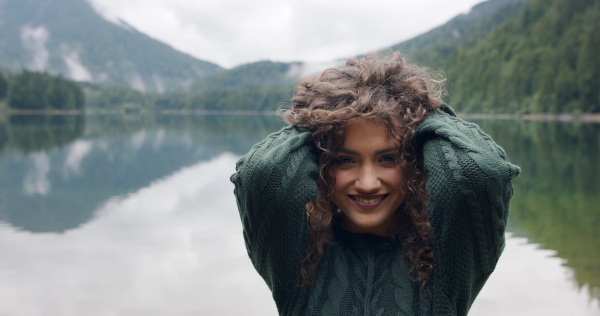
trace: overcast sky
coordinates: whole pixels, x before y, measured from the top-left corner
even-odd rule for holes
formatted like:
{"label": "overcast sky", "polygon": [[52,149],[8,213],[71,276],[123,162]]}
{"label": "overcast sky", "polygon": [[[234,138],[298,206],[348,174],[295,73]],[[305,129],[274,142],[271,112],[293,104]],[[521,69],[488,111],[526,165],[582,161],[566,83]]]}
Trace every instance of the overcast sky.
{"label": "overcast sky", "polygon": [[195,57],[216,63],[227,68],[259,60],[325,62],[387,47],[425,32],[444,23],[458,14],[467,13],[472,6],[484,0],[364,0],[360,1],[350,0],[126,0],[89,0],[110,19],[120,18],[141,31]]}

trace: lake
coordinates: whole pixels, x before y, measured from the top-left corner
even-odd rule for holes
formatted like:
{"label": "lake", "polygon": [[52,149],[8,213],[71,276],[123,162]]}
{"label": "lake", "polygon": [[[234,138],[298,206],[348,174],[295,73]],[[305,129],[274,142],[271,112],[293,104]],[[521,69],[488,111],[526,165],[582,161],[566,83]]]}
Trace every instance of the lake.
{"label": "lake", "polygon": [[[14,116],[0,116],[0,309],[0,315],[20,316],[113,315],[277,315],[267,287],[254,270],[247,257],[229,175],[233,174],[236,160],[254,144],[284,124],[274,116],[172,115],[140,116],[91,115],[83,116]],[[522,175],[514,180],[515,196],[512,202],[505,250],[496,269],[473,306],[470,315],[600,315],[600,124],[550,121],[478,120],[478,124],[508,151],[509,160],[522,167]]]}

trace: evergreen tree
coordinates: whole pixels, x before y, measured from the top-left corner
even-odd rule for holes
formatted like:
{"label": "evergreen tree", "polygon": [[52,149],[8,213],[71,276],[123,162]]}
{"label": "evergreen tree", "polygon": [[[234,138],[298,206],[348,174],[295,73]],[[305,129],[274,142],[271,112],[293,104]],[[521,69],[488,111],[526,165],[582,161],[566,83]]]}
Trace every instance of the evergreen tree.
{"label": "evergreen tree", "polygon": [[53,76],[46,73],[33,72],[25,70],[21,73],[10,77],[9,81],[8,96],[8,106],[14,109],[32,109],[36,110],[55,109],[83,109],[85,102],[83,91],[75,82],[65,79],[59,76]]}
{"label": "evergreen tree", "polygon": [[1,70],[0,73],[0,100],[4,99],[6,97],[6,93],[8,88],[8,83]]}
{"label": "evergreen tree", "polygon": [[446,59],[443,68],[448,78],[448,84],[451,88],[452,102],[459,111],[470,112],[549,113],[573,112],[577,113],[600,112],[600,39],[600,0],[534,0],[521,13],[518,18],[511,19],[493,30],[474,46],[458,50],[457,54]]}

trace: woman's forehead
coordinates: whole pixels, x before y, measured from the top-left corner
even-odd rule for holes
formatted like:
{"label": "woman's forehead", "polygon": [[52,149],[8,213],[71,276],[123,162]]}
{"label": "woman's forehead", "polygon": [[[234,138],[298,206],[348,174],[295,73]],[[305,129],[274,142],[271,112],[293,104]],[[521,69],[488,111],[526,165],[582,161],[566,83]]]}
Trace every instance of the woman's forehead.
{"label": "woman's forehead", "polygon": [[386,132],[390,135],[394,134],[394,131],[392,131],[392,128],[388,122],[381,119],[369,118],[359,117],[348,119],[348,121],[343,125],[343,134],[344,136],[349,133],[358,133],[377,130]]}
{"label": "woman's forehead", "polygon": [[397,142],[389,136],[388,126],[382,122],[362,118],[350,119],[345,125],[344,136],[342,147],[361,147],[377,145],[380,146],[385,145],[386,147],[393,146],[397,146]]}

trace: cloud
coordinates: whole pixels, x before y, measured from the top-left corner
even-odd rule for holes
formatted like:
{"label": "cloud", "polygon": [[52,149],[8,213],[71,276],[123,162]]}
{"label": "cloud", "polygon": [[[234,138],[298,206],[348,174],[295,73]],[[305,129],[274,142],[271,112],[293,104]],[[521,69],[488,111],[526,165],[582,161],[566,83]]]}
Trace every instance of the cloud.
{"label": "cloud", "polygon": [[147,134],[146,130],[142,130],[142,131],[137,132],[130,137],[130,139],[132,147],[133,148],[137,150],[143,145],[145,140],[146,140]]}
{"label": "cloud", "polygon": [[383,48],[413,37],[445,22],[456,15],[466,12],[480,0],[445,1],[441,0],[411,1],[377,0],[363,1],[269,0],[246,1],[242,0],[204,1],[180,0],[132,0],[128,1],[110,0],[94,0],[137,29],[148,34],[198,58],[214,62],[227,67],[260,60],[325,62]]}
{"label": "cloud", "polygon": [[50,35],[49,31],[44,26],[32,27],[28,25],[24,25],[21,29],[20,38],[22,45],[32,54],[32,58],[28,66],[29,69],[33,70],[42,71],[46,69],[49,55],[48,51],[45,45]]}
{"label": "cloud", "polygon": [[154,73],[152,77],[152,78],[154,85],[155,90],[159,93],[163,93],[165,90],[163,82],[161,78],[158,74]]}
{"label": "cloud", "polygon": [[76,174],[80,172],[80,166],[84,158],[90,153],[93,148],[93,141],[78,139],[68,147],[67,152],[67,156],[65,160],[65,168],[66,174],[72,173],[76,173]]}
{"label": "cloud", "polygon": [[23,189],[26,195],[30,196],[38,194],[41,195],[45,195],[51,190],[51,184],[48,178],[48,175],[50,171],[50,162],[47,154],[43,152],[30,154],[28,158],[30,160],[31,164],[25,175],[23,182]]}
{"label": "cloud", "polygon": [[129,31],[135,30],[129,25],[125,22],[119,18],[119,16],[98,1],[86,0],[92,7],[97,14],[101,17],[107,21],[112,23],[120,27]]}
{"label": "cloud", "polygon": [[144,92],[146,91],[146,86],[142,78],[138,73],[134,73],[134,75],[130,78],[129,83],[131,88],[139,91]]}
{"label": "cloud", "polygon": [[88,69],[81,63],[79,56],[79,50],[70,50],[65,46],[63,46],[63,51],[62,56],[63,60],[66,64],[70,79],[78,81],[92,81],[92,76]]}

